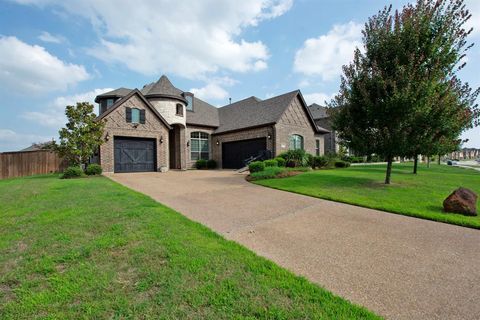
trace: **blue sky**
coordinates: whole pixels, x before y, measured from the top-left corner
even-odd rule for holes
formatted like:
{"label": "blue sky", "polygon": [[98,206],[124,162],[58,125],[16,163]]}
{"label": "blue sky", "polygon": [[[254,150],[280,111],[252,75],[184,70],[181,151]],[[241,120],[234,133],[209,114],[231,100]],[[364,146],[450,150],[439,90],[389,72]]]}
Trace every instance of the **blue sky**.
{"label": "blue sky", "polygon": [[[322,103],[338,91],[341,66],[351,60],[353,49],[361,43],[361,30],[367,18],[389,3],[398,9],[407,1],[355,0],[220,0],[186,1],[156,0],[120,1],[0,0],[0,92],[3,98],[0,107],[0,151],[18,150],[33,143],[53,139],[65,121],[63,113],[65,105],[80,101],[92,101],[97,94],[116,87],[140,88],[166,74],[177,87],[192,92],[215,106],[227,105],[229,96],[234,101],[253,95],[265,98],[300,88],[308,103]],[[468,54],[468,65],[461,73],[461,78],[475,87],[480,86],[478,75],[480,68],[480,46],[476,45]],[[468,0],[467,4],[473,13],[472,26],[476,29],[470,38],[470,42],[480,42],[480,1]],[[480,147],[480,127],[466,132],[463,137],[470,140],[465,146]]]}

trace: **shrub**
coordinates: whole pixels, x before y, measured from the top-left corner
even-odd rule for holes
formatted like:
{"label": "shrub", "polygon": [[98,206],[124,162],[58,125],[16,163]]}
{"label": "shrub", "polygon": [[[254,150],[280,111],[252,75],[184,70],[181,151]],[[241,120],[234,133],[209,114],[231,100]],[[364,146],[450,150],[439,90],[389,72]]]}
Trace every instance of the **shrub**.
{"label": "shrub", "polygon": [[336,160],[334,164],[336,168],[345,168],[350,166],[350,162],[345,161],[341,160]]}
{"label": "shrub", "polygon": [[98,164],[89,164],[86,169],[85,172],[87,175],[101,175],[102,173],[102,167]]}
{"label": "shrub", "polygon": [[82,169],[78,166],[72,166],[65,169],[62,176],[62,179],[68,179],[82,177],[84,174]]}
{"label": "shrub", "polygon": [[254,161],[249,164],[249,169],[250,173],[260,172],[265,170],[265,166],[264,162],[260,161]]}
{"label": "shrub", "polygon": [[283,173],[286,169],[282,167],[266,167],[265,170],[257,172],[251,173],[251,180],[254,180],[271,179],[276,177],[280,174]]}
{"label": "shrub", "polygon": [[313,160],[313,168],[322,168],[327,167],[329,161],[328,160],[325,156],[315,156]]}
{"label": "shrub", "polygon": [[264,160],[265,167],[278,167],[278,161],[274,159]]}
{"label": "shrub", "polygon": [[312,155],[311,155],[300,149],[296,149],[298,150],[290,150],[279,155],[279,157],[282,157],[286,162],[286,166],[289,167],[300,167],[311,166],[312,162]]}
{"label": "shrub", "polygon": [[210,169],[216,169],[217,167],[217,162],[215,160],[211,159],[207,161],[207,168]]}
{"label": "shrub", "polygon": [[207,167],[207,160],[199,159],[201,160],[197,160],[195,165],[197,169],[206,169]]}
{"label": "shrub", "polygon": [[276,160],[278,165],[278,167],[285,167],[286,163],[285,159],[280,157],[277,157],[273,160]]}

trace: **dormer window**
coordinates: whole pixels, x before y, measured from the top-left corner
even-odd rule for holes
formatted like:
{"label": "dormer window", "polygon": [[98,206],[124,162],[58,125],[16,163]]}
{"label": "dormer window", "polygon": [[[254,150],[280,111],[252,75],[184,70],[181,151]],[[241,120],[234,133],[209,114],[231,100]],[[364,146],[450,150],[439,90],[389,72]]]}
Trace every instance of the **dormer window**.
{"label": "dormer window", "polygon": [[193,99],[193,95],[189,93],[187,93],[185,94],[185,98],[187,101],[186,110],[191,111],[193,111],[193,103],[194,105]]}
{"label": "dormer window", "polygon": [[178,116],[182,116],[183,118],[183,105],[181,104],[176,104],[176,115]]}
{"label": "dormer window", "polygon": [[107,108],[109,108],[114,104],[115,100],[112,98],[108,98],[110,99],[106,99],[106,104]]}

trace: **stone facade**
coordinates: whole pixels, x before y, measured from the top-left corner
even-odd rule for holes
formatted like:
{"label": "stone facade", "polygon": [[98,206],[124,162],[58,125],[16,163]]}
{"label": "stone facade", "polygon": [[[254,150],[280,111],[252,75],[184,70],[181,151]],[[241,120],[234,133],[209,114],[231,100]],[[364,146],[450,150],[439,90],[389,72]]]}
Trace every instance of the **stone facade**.
{"label": "stone facade", "polygon": [[[156,139],[157,167],[158,171],[160,168],[169,166],[168,155],[168,146],[169,130],[137,95],[133,95],[120,106],[104,117],[105,124],[104,143],[100,148],[100,163],[104,172],[114,172],[114,141],[115,137],[128,137],[151,138]],[[145,113],[145,124],[134,124],[126,122],[126,107],[142,109],[146,110]]]}
{"label": "stone facade", "polygon": [[[148,98],[149,101],[169,124],[177,124],[175,123],[182,124],[184,127],[186,124],[186,107],[184,103],[174,99],[160,98]],[[182,106],[183,110],[182,114],[180,115],[177,114],[177,110],[176,107],[178,103]]]}
{"label": "stone facade", "polygon": [[267,140],[267,149],[274,153],[274,130],[273,126],[264,126],[266,127],[261,127],[222,134],[214,135],[211,136],[212,153],[212,157],[217,163],[222,168],[222,144],[227,142],[243,140],[259,138],[265,137]]}
{"label": "stone facade", "polygon": [[305,151],[313,155],[317,155],[317,139],[319,143],[320,148],[318,154],[323,156],[324,152],[324,135],[316,134],[308,117],[307,113],[303,107],[299,97],[297,96],[286,110],[278,122],[275,126],[275,143],[276,147],[275,152],[275,156],[289,150],[290,135],[296,134],[302,136],[304,141],[304,147]]}

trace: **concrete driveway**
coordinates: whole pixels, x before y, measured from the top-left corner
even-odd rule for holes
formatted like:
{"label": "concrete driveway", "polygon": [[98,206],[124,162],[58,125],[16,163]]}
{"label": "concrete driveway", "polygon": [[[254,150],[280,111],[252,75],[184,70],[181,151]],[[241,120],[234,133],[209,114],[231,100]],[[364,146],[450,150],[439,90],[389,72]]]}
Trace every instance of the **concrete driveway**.
{"label": "concrete driveway", "polygon": [[227,238],[238,242],[284,267],[317,283],[334,293],[390,319],[480,319],[480,231],[456,226],[377,211],[266,188],[245,182],[244,176],[230,171],[173,171],[166,173],[115,174],[110,178],[133,189],[141,192],[222,234]]}

